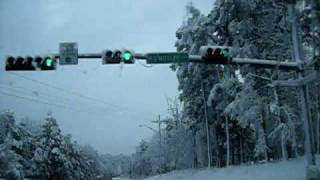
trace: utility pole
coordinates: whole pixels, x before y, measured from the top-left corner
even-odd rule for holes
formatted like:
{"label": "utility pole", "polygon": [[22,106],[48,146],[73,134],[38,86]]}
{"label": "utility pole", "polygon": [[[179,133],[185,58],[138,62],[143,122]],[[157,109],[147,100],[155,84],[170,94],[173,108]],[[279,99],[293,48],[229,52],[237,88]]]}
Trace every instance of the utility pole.
{"label": "utility pole", "polygon": [[160,115],[158,115],[158,123],[159,135],[159,139],[160,153],[159,152],[160,158],[159,156],[160,164],[160,175],[162,172],[162,143],[161,130],[161,126]]}
{"label": "utility pole", "polygon": [[210,144],[209,129],[208,121],[207,110],[207,105],[205,95],[203,83],[201,83],[201,89],[203,98],[204,108],[205,115],[206,127],[207,143],[207,157],[208,163],[207,161],[208,168],[211,168],[211,155]]}
{"label": "utility pole", "polygon": [[[159,153],[160,169],[160,174],[162,171],[161,172],[162,167],[162,160],[161,162],[162,152],[161,154],[162,150],[162,144],[161,129],[161,123],[165,122],[164,121],[160,121],[160,114],[158,117],[159,119],[156,121],[151,121],[154,123],[158,123],[159,127],[158,129],[159,137],[159,150],[160,148]],[[143,124],[138,126],[141,127],[145,127],[155,132],[156,133],[157,133],[157,129],[156,131],[155,129]]]}
{"label": "utility pole", "polygon": [[162,142],[161,127],[161,123],[163,123],[166,121],[161,121],[161,118],[159,114],[158,116],[158,120],[154,121],[151,122],[154,123],[158,123],[158,127],[159,139],[159,146],[160,150],[159,154],[160,166],[160,175],[162,172]]}

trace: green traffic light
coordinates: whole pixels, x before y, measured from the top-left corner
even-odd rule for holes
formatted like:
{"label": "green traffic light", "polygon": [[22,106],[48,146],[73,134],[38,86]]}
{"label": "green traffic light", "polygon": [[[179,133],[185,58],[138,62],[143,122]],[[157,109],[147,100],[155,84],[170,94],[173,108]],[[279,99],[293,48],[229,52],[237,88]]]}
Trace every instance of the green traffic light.
{"label": "green traffic light", "polygon": [[49,67],[53,66],[53,60],[50,58],[46,58],[45,61],[45,65]]}
{"label": "green traffic light", "polygon": [[224,56],[225,57],[229,57],[230,56],[230,52],[227,50],[223,50],[222,53]]}
{"label": "green traffic light", "polygon": [[124,52],[122,56],[122,57],[124,60],[125,61],[130,61],[132,58],[132,54],[129,52]]}

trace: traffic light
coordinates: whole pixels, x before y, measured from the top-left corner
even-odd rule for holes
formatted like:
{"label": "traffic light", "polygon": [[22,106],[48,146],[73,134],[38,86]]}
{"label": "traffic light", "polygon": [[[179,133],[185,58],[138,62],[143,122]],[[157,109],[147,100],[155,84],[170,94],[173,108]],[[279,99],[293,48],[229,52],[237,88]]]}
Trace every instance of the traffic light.
{"label": "traffic light", "polygon": [[221,46],[202,46],[200,49],[200,53],[202,57],[205,61],[205,63],[210,64],[227,64],[231,58],[231,47]]}
{"label": "traffic light", "polygon": [[41,64],[41,70],[55,70],[56,68],[56,61],[54,57],[50,56],[45,56],[43,59],[42,63]]}
{"label": "traffic light", "polygon": [[7,71],[27,71],[44,70],[42,71],[51,70],[55,70],[56,68],[56,60],[54,56],[43,56],[45,57],[40,56],[34,57],[30,56],[24,57],[19,56],[17,57],[16,57],[11,56],[7,57],[5,69]]}
{"label": "traffic light", "polygon": [[134,64],[134,56],[132,52],[128,50],[125,50],[123,51],[122,52],[121,58],[122,60],[125,64]]}
{"label": "traffic light", "polygon": [[103,65],[104,64],[119,64],[121,61],[121,51],[117,50],[113,52],[114,51],[108,50],[106,50],[102,52]]}
{"label": "traffic light", "polygon": [[127,50],[119,51],[121,50],[110,51],[112,50],[106,50],[102,52],[103,65],[104,64],[118,64],[122,62],[126,64],[133,64],[134,62],[134,57],[132,52]]}

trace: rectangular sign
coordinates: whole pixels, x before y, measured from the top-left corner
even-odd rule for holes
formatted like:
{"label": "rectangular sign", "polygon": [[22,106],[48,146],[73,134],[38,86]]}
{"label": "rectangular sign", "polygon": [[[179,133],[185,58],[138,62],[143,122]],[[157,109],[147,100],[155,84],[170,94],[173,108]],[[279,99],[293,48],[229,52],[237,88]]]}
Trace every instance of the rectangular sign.
{"label": "rectangular sign", "polygon": [[159,64],[174,63],[189,62],[189,57],[188,53],[178,53],[174,52],[172,53],[149,53],[146,55],[147,63],[150,64]]}
{"label": "rectangular sign", "polygon": [[60,65],[74,65],[78,64],[78,44],[76,43],[71,42],[68,42],[64,43],[60,43],[59,47],[59,51],[60,55],[59,62]]}

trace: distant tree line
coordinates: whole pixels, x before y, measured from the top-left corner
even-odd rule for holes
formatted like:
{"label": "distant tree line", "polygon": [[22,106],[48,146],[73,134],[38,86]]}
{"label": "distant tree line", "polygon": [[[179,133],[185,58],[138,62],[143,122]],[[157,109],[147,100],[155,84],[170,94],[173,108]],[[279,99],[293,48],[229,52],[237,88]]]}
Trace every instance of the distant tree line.
{"label": "distant tree line", "polygon": [[57,122],[52,116],[48,116],[43,123],[26,118],[18,122],[16,121],[13,112],[5,112],[0,114],[0,177],[14,180],[27,178],[34,179],[70,180],[75,179],[111,179],[112,176],[116,175],[116,172],[112,172],[107,155],[100,155],[89,145],[82,146],[71,140],[71,135],[63,135]]}

